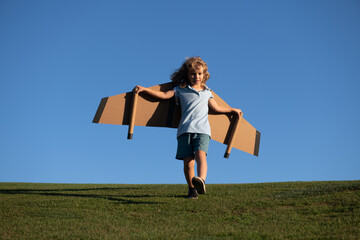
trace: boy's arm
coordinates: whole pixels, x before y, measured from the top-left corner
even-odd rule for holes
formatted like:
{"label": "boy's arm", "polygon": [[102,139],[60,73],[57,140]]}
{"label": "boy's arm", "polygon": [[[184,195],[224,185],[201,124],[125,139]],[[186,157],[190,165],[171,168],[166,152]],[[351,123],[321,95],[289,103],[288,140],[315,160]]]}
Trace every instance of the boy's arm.
{"label": "boy's arm", "polygon": [[138,93],[143,92],[147,94],[156,98],[163,99],[169,99],[173,97],[174,95],[174,90],[169,90],[165,92],[155,90],[137,85],[134,89],[135,93]]}
{"label": "boy's arm", "polygon": [[232,113],[230,112],[236,113],[240,118],[241,111],[242,113],[241,109],[234,108],[222,106],[218,105],[214,98],[211,98],[209,101],[209,106],[214,112],[221,113]]}

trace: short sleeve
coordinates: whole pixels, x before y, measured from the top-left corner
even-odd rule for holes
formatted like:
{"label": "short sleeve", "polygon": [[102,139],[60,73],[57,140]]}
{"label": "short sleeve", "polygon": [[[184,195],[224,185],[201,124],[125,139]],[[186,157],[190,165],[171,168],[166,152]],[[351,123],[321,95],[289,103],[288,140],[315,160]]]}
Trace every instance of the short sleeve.
{"label": "short sleeve", "polygon": [[209,89],[209,101],[211,98],[215,98],[214,97],[212,93],[212,91],[213,90]]}
{"label": "short sleeve", "polygon": [[178,87],[179,86],[177,86],[173,88],[174,92],[175,101],[176,105],[177,105],[181,104],[179,102]]}

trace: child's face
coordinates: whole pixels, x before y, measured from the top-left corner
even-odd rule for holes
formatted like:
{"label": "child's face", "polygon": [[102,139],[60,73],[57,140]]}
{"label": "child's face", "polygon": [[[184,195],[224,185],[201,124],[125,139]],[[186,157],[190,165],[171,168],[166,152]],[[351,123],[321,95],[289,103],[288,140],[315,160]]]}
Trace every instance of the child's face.
{"label": "child's face", "polygon": [[197,67],[199,68],[189,70],[188,74],[188,78],[191,84],[191,86],[198,85],[196,86],[201,86],[202,82],[203,82],[204,74],[204,68],[200,66],[201,67]]}

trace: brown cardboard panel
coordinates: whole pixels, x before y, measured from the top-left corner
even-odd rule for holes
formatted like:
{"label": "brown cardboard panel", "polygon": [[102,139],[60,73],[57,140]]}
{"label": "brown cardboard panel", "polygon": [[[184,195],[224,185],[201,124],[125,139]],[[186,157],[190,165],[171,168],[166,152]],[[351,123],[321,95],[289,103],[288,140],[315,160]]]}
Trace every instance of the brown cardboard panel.
{"label": "brown cardboard panel", "polygon": [[108,97],[105,97],[104,99],[103,97],[100,103],[97,111],[94,117],[93,122],[94,123],[99,123],[99,121],[102,115],[108,99]]}
{"label": "brown cardboard panel", "polygon": [[[172,128],[177,128],[181,115],[180,107],[175,104],[174,98],[167,100],[159,100],[141,92],[138,97],[134,125],[139,126],[167,127]],[[129,125],[132,106],[133,94],[132,92],[125,93],[105,98],[102,99],[99,106],[93,121],[95,123],[123,125]],[[243,118],[242,118],[235,134],[232,147],[257,156],[259,151],[260,133],[250,124]],[[227,145],[234,127],[234,115],[230,114],[217,114],[209,111],[209,119],[212,135],[212,139],[219,142]],[[174,87],[172,83],[167,83],[151,87],[153,90],[166,91]],[[229,106],[226,102],[219,97],[216,93],[212,92],[217,104],[225,106]]]}
{"label": "brown cardboard panel", "polygon": [[260,143],[260,139],[261,133],[257,131],[256,130],[256,135],[255,146],[254,153],[252,153],[256,156],[258,156],[259,152]]}
{"label": "brown cardboard panel", "polygon": [[230,153],[233,146],[234,141],[235,141],[238,129],[242,119],[243,113],[242,114],[241,112],[240,117],[235,117],[233,118],[229,128],[231,129],[231,133],[230,133],[228,142],[227,143],[227,147],[225,153],[225,158],[229,158]]}

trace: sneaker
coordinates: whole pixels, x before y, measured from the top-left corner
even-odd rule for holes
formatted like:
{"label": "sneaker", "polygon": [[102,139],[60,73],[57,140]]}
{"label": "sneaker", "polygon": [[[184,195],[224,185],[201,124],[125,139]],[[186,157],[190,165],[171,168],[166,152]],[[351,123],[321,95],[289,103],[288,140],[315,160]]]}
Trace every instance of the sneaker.
{"label": "sneaker", "polygon": [[206,192],[205,184],[204,180],[199,177],[193,177],[192,179],[192,183],[196,189],[199,194],[205,194]]}
{"label": "sneaker", "polygon": [[187,197],[189,199],[198,199],[198,194],[196,190],[197,189],[189,189]]}

